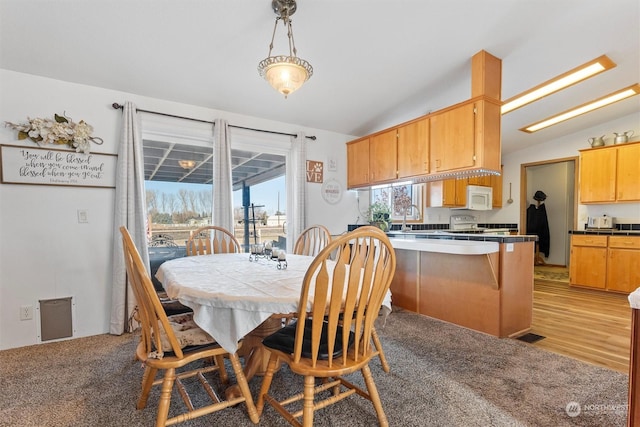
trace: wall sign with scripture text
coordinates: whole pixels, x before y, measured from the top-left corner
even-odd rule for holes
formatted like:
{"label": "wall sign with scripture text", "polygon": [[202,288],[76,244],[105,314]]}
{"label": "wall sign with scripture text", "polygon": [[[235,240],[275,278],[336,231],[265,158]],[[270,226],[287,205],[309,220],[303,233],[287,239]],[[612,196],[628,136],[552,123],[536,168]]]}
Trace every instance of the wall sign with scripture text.
{"label": "wall sign with scripture text", "polygon": [[92,187],[107,188],[115,188],[117,155],[113,154],[92,153],[87,154],[66,150],[24,146],[0,145],[0,157],[1,163],[0,182],[10,184],[25,184]]}

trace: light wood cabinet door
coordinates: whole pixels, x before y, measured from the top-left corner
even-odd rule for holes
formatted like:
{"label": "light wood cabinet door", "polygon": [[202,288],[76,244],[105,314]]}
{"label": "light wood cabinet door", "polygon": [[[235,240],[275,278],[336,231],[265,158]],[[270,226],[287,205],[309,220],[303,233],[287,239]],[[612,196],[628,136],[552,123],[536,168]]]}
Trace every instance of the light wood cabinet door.
{"label": "light wood cabinet door", "polygon": [[467,193],[468,179],[456,179],[452,181],[454,181],[455,187],[455,206],[460,207],[466,206],[467,198]]}
{"label": "light wood cabinet door", "polygon": [[503,205],[503,188],[502,167],[500,176],[494,175],[490,176],[490,185],[492,188],[492,204],[493,208],[501,208]]}
{"label": "light wood cabinet door", "polygon": [[369,164],[370,182],[373,184],[393,180],[397,178],[397,132],[395,128],[391,130],[371,136],[369,143]]}
{"label": "light wood cabinet door", "polygon": [[630,293],[640,286],[640,270],[638,267],[640,264],[640,238],[631,236],[609,236],[609,246],[607,270],[607,289],[617,291]]}
{"label": "light wood cabinet door", "polygon": [[613,248],[609,248],[608,257],[607,282],[607,289],[617,291],[630,293],[640,286],[640,271],[638,267],[640,264],[640,250]]}
{"label": "light wood cabinet door", "polygon": [[475,103],[466,103],[431,117],[430,130],[430,167],[432,173],[473,167],[475,163]]}
{"label": "light wood cabinet door", "polygon": [[483,175],[485,176],[472,177],[468,178],[468,184],[470,185],[487,186],[491,186],[491,176],[487,175]]}
{"label": "light wood cabinet door", "polygon": [[427,201],[427,207],[462,207],[466,205],[466,196],[467,180],[463,179],[459,180],[455,179],[449,179],[447,180],[427,182],[427,190],[428,194]]}
{"label": "light wood cabinet door", "polygon": [[634,144],[630,145],[622,145],[617,148],[616,194],[617,201],[636,201],[640,200],[640,144]]}
{"label": "light wood cabinet door", "polygon": [[572,285],[585,286],[596,288],[604,289],[606,284],[606,271],[607,249],[603,248],[579,246],[573,246],[571,250],[570,261],[570,281]]}
{"label": "light wood cabinet door", "polygon": [[616,200],[616,150],[607,148],[602,149],[598,148],[581,152],[580,159],[580,203],[612,202]]}
{"label": "light wood cabinet door", "polygon": [[351,188],[368,185],[369,183],[369,137],[347,143],[347,187]]}
{"label": "light wood cabinet door", "polygon": [[605,289],[607,276],[607,236],[599,236],[573,235],[571,240],[570,263],[570,284],[574,285]]}
{"label": "light wood cabinet door", "polygon": [[406,125],[398,127],[398,156],[397,160],[398,164],[398,178],[403,178],[429,174],[429,118],[425,118],[420,120],[412,122]]}

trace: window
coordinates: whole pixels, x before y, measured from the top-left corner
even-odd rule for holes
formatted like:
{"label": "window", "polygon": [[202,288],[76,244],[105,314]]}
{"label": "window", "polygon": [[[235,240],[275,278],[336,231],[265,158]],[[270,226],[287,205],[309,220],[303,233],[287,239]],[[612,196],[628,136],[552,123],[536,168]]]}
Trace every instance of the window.
{"label": "window", "polygon": [[424,184],[398,183],[390,185],[372,187],[371,193],[371,204],[381,202],[389,206],[391,212],[390,216],[391,220],[403,220],[406,211],[406,216],[407,222],[422,222],[422,212],[424,188]]}
{"label": "window", "polygon": [[[213,139],[210,125],[202,127],[197,123],[187,130],[179,128],[158,130],[157,124],[152,122],[146,128],[143,121],[143,136],[145,187],[149,224],[148,236],[150,247],[184,247],[187,239],[196,228],[211,224],[213,195]],[[285,178],[286,156],[276,144],[272,153],[264,152],[272,146],[245,135],[233,135],[232,140],[232,173],[235,223],[234,234],[242,244],[271,240],[284,247],[286,243],[286,189]]]}

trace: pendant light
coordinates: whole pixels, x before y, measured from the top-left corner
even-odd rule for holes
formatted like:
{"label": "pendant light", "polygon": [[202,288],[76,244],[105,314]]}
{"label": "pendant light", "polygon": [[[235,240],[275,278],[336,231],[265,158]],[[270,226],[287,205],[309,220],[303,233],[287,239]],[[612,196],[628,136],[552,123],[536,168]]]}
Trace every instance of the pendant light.
{"label": "pendant light", "polygon": [[[301,87],[313,74],[313,67],[305,60],[297,57],[297,50],[295,46],[290,16],[295,13],[297,6],[295,0],[272,0],[272,7],[277,16],[275,22],[271,43],[269,49],[268,57],[259,62],[258,68],[259,74],[275,89],[286,97]],[[278,20],[282,22],[287,31],[287,35],[289,47],[289,55],[278,55],[272,56],[273,45],[278,24]]]}

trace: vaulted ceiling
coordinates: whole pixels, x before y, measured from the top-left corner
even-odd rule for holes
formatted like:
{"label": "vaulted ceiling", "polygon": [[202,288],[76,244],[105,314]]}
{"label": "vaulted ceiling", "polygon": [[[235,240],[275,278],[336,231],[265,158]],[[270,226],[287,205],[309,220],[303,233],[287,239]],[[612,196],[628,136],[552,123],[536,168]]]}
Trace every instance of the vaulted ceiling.
{"label": "vaulted ceiling", "polygon": [[[381,129],[470,98],[470,57],[483,49],[503,60],[502,99],[506,99],[605,53],[618,65],[613,69],[570,88],[503,116],[503,153],[524,148],[640,111],[640,95],[530,135],[517,129],[640,81],[640,2],[636,0],[482,0],[300,0],[292,21],[298,55],[313,64],[314,76],[286,100],[257,75],[257,62],[266,57],[275,19],[270,0],[159,0],[0,0],[0,68],[168,100],[359,136]],[[279,27],[273,53],[285,53],[284,32]],[[620,130],[603,128],[602,134]]]}

